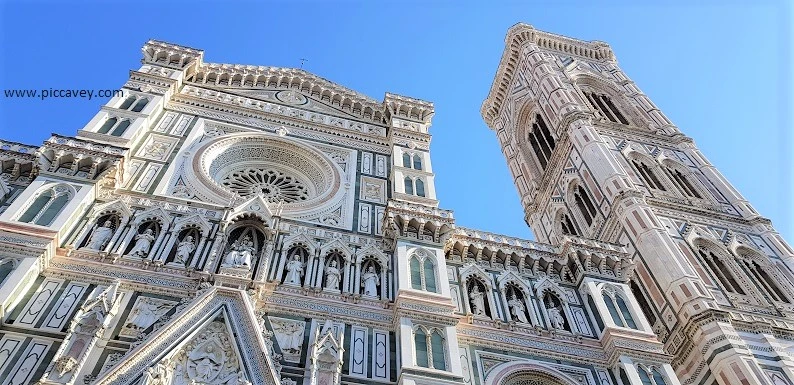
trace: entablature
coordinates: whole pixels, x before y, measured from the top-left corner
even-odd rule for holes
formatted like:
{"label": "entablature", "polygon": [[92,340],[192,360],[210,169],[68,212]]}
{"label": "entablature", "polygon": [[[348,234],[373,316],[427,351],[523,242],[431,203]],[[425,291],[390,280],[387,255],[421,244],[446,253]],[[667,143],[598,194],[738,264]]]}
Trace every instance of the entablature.
{"label": "entablature", "polygon": [[383,219],[384,239],[395,239],[400,236],[438,243],[443,243],[456,227],[452,211],[430,206],[390,199],[385,210]]}

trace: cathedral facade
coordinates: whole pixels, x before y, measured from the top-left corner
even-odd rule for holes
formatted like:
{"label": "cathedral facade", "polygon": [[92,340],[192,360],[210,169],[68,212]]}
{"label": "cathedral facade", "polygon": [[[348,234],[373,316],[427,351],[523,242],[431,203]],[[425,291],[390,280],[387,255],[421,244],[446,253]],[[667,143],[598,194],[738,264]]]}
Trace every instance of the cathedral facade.
{"label": "cathedral facade", "polygon": [[575,40],[518,24],[508,31],[505,50],[481,113],[498,138],[536,242],[456,226],[453,212],[438,206],[429,147],[433,103],[388,92],[381,102],[299,69],[206,63],[201,50],[154,40],[144,44],[142,65],[86,125],[73,136],[54,134],[39,147],[0,140],[0,385],[44,384],[225,385],[260,384],[305,385],[375,384],[558,385],[622,385],[757,384],[794,385],[794,275],[793,250],[620,69],[608,44]]}

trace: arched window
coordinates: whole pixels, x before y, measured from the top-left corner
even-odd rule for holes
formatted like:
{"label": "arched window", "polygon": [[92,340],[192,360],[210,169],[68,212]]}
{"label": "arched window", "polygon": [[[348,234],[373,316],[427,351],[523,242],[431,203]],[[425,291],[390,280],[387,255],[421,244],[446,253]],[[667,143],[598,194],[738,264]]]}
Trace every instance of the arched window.
{"label": "arched window", "polygon": [[66,187],[60,186],[55,186],[57,187],[48,189],[38,195],[24,213],[19,217],[18,221],[23,222],[46,226],[50,225],[58,214],[63,210],[71,197]]}
{"label": "arched window", "polygon": [[723,287],[723,288],[729,292],[745,295],[745,292],[738,283],[733,275],[725,265],[724,262],[710,251],[701,249],[698,249],[698,253],[701,258],[716,277]]}
{"label": "arched window", "polygon": [[141,112],[145,107],[148,104],[149,100],[145,98],[143,98],[139,100],[132,109],[133,112]]}
{"label": "arched window", "polygon": [[564,234],[577,236],[578,234],[570,218],[567,214],[563,214],[561,218],[561,229],[563,233]]}
{"label": "arched window", "polygon": [[422,170],[422,162],[421,158],[418,154],[414,154],[413,157],[413,168],[417,170]]}
{"label": "arched window", "polygon": [[597,213],[596,209],[588,195],[582,186],[577,186],[577,187],[574,193],[574,199],[577,206],[585,220],[585,221],[588,226],[592,225],[594,219]]}
{"label": "arched window", "polygon": [[421,179],[417,179],[416,182],[416,195],[421,197],[425,197],[425,194],[424,183]]}
{"label": "arched window", "polygon": [[107,134],[113,126],[115,126],[118,121],[119,120],[115,117],[110,117],[112,118],[107,119],[103,125],[97,130],[98,133],[103,134]]}
{"label": "arched window", "polygon": [[607,307],[611,317],[616,325],[622,327],[626,327],[634,329],[638,329],[631,313],[623,297],[618,292],[608,292],[605,290],[602,294],[603,299]]}
{"label": "arched window", "polygon": [[411,283],[411,288],[418,290],[423,290],[436,293],[438,289],[435,268],[432,257],[415,254],[409,260]]}
{"label": "arched window", "polygon": [[414,339],[416,354],[416,365],[423,367],[429,367],[428,346],[428,336],[423,328],[420,327],[415,330],[414,335]]}
{"label": "arched window", "polygon": [[651,188],[666,191],[666,189],[664,186],[659,180],[653,171],[642,161],[632,160],[633,165],[641,176],[646,185]]}
{"label": "arched window", "polygon": [[422,277],[422,268],[421,263],[418,258],[415,256],[410,259],[410,264],[411,284],[413,289],[419,290],[423,290]]}
{"label": "arched window", "polygon": [[403,153],[403,167],[410,168],[411,168],[411,155],[407,153]]}
{"label": "arched window", "polygon": [[2,258],[0,261],[0,286],[4,282],[7,277],[14,271],[18,263],[18,261],[14,259],[8,258]]}
{"label": "arched window", "polygon": [[121,109],[125,110],[129,109],[136,100],[137,98],[133,96],[128,96],[124,101],[119,107],[119,109]]}
{"label": "arched window", "polygon": [[437,292],[435,272],[435,267],[431,259],[428,258],[423,261],[423,274],[425,290],[432,292]]}
{"label": "arched window", "polygon": [[414,188],[413,181],[410,177],[405,177],[404,181],[405,193],[411,195],[415,194],[414,193]]}
{"label": "arched window", "polygon": [[550,161],[551,155],[555,147],[555,143],[553,138],[541,115],[537,114],[527,139],[540,165],[541,170],[545,170],[548,163]]}
{"label": "arched window", "polygon": [[783,292],[774,278],[770,276],[768,272],[753,259],[745,257],[742,261],[753,277],[764,289],[774,301],[780,301],[790,303],[789,299]]}
{"label": "arched window", "polygon": [[437,329],[432,329],[428,330],[419,325],[414,332],[414,340],[416,355],[416,363],[418,366],[441,370],[446,370],[445,339],[441,330]]}
{"label": "arched window", "polygon": [[637,369],[640,378],[643,385],[667,385],[667,383],[664,376],[658,368],[646,368],[643,366],[638,366]]}
{"label": "arched window", "polygon": [[432,367],[435,369],[446,370],[445,344],[444,338],[440,330],[435,329],[431,334]]}
{"label": "arched window", "polygon": [[117,136],[118,137],[122,136],[131,123],[129,119],[124,119],[116,126],[110,134],[113,136]]}
{"label": "arched window", "polygon": [[601,113],[605,117],[612,122],[617,123],[621,123],[627,126],[629,123],[607,95],[603,94],[598,94],[594,92],[585,92],[588,101],[593,108]]}
{"label": "arched window", "polygon": [[695,189],[686,176],[682,174],[679,170],[670,167],[666,167],[666,171],[676,186],[684,195],[700,199],[702,198],[701,194]]}

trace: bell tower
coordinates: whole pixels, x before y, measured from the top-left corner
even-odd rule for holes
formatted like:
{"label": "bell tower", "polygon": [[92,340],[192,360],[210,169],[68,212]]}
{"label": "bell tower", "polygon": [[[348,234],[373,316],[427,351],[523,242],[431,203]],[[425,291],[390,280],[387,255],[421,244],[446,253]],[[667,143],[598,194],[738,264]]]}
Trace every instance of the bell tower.
{"label": "bell tower", "polygon": [[[559,245],[568,237],[580,237],[626,245],[637,266],[630,285],[655,333],[664,344],[682,384],[767,384],[783,377],[794,381],[794,360],[778,346],[788,346],[794,326],[793,252],[767,219],[759,215],[680,130],[649,99],[619,67],[614,54],[606,42],[587,42],[540,31],[526,24],[517,24],[508,31],[506,45],[491,90],[481,109],[482,116],[498,138],[525,211],[525,219],[539,241]],[[621,378],[633,384],[643,378],[643,363],[621,360]]]}

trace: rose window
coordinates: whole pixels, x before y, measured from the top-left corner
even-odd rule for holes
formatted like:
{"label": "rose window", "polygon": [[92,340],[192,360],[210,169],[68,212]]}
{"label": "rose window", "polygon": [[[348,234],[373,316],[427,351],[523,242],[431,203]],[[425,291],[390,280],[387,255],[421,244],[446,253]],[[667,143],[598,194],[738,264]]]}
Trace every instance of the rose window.
{"label": "rose window", "polygon": [[224,187],[244,197],[260,194],[266,199],[271,202],[277,202],[282,201],[286,203],[291,203],[309,200],[311,191],[304,182],[295,176],[278,170],[252,167],[230,172],[220,182]]}
{"label": "rose window", "polygon": [[191,172],[185,174],[185,185],[201,200],[223,204],[233,203],[235,195],[245,198],[260,196],[267,201],[274,203],[283,203],[285,212],[292,213],[305,212],[321,206],[340,197],[341,176],[337,166],[324,154],[316,149],[299,142],[263,134],[249,133],[222,136],[208,142],[196,150],[196,155],[190,164]]}

